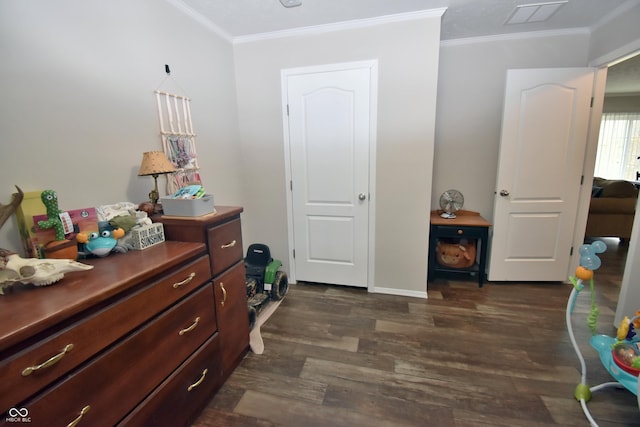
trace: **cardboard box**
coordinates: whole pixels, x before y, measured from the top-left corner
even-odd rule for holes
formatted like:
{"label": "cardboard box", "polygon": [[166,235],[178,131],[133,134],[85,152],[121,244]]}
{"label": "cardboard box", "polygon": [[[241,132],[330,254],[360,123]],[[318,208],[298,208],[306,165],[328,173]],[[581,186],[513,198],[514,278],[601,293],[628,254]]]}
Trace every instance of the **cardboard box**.
{"label": "cardboard box", "polygon": [[[100,228],[98,223],[97,210],[94,208],[85,208],[83,209],[78,209],[65,211],[69,216],[73,225],[73,233],[77,233],[82,232],[87,233],[94,232],[99,232]],[[46,214],[36,215],[33,218],[33,229],[36,237],[40,243],[44,244],[55,239],[55,233],[53,229],[41,229],[38,225],[39,221],[47,220]]]}
{"label": "cardboard box", "polygon": [[23,247],[24,257],[29,258],[39,258],[38,253],[37,244],[34,248],[34,243],[33,238],[35,237],[33,216],[46,213],[46,208],[41,200],[41,196],[42,190],[37,191],[25,192],[23,200],[15,212],[19,231]]}
{"label": "cardboard box", "polygon": [[[43,246],[47,243],[55,239],[55,233],[53,229],[40,229],[37,225],[37,221],[47,219],[46,212],[46,208],[40,198],[42,191],[25,192],[23,200],[16,212],[17,221],[23,247],[24,255],[27,258],[44,258]],[[71,219],[76,232],[85,232],[98,231],[97,213],[95,208],[86,208],[67,211]]]}
{"label": "cardboard box", "polygon": [[215,212],[213,195],[206,194],[202,198],[194,199],[184,199],[162,198],[160,199],[162,204],[164,215],[171,216],[194,217],[206,215]]}

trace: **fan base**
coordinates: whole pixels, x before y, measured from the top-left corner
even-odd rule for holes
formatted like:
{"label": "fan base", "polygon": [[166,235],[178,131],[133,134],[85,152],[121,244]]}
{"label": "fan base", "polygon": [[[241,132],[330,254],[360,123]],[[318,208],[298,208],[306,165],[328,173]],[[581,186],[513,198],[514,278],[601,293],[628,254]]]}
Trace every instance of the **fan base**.
{"label": "fan base", "polygon": [[448,219],[452,219],[456,218],[456,214],[454,213],[447,212],[443,212],[439,215],[443,218]]}

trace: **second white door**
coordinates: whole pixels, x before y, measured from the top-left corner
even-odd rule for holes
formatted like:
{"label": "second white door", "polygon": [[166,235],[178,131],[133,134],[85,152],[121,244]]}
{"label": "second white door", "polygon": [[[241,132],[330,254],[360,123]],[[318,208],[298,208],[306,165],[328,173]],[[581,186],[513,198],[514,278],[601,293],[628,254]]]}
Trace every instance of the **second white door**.
{"label": "second white door", "polygon": [[494,210],[493,234],[489,275],[490,281],[565,281],[568,276],[575,221],[578,205],[589,122],[594,73],[592,69],[571,68],[567,69],[522,69],[508,70]]}
{"label": "second white door", "polygon": [[369,154],[372,124],[371,89],[371,67],[285,75],[290,168],[290,182],[293,228],[295,280],[367,287],[369,236]]}

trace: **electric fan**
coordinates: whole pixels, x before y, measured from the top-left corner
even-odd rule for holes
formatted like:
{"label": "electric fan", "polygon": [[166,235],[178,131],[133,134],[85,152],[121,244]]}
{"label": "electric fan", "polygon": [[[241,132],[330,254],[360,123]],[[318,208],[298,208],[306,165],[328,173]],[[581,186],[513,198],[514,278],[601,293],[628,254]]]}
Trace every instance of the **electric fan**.
{"label": "electric fan", "polygon": [[442,210],[441,217],[448,219],[456,218],[456,212],[460,210],[463,206],[464,202],[464,198],[461,192],[455,189],[451,189],[442,193],[439,200],[440,206]]}

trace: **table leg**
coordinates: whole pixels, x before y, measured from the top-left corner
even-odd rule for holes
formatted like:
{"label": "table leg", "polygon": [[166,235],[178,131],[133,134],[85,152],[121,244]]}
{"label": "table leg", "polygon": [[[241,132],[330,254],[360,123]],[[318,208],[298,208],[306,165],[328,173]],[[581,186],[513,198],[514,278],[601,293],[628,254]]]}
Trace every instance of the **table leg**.
{"label": "table leg", "polygon": [[479,240],[480,245],[481,245],[480,249],[479,272],[479,277],[478,279],[479,283],[479,287],[482,287],[485,279],[485,275],[487,254],[488,229],[484,228],[482,234],[481,238]]}

